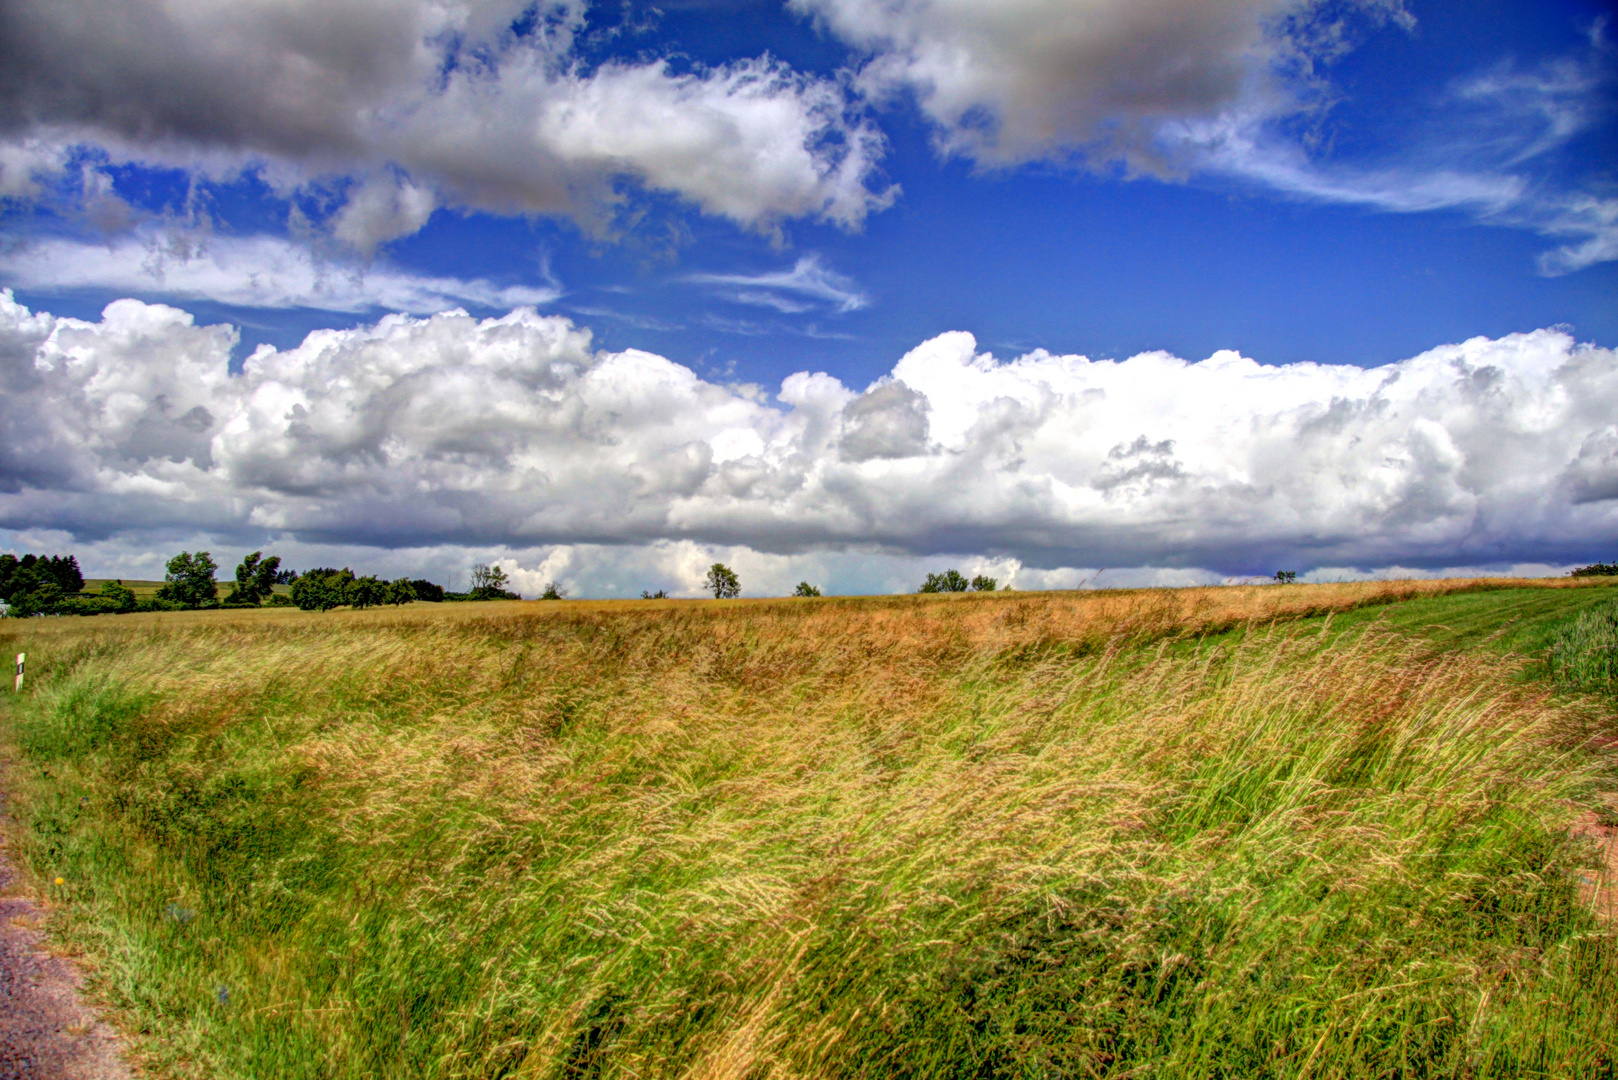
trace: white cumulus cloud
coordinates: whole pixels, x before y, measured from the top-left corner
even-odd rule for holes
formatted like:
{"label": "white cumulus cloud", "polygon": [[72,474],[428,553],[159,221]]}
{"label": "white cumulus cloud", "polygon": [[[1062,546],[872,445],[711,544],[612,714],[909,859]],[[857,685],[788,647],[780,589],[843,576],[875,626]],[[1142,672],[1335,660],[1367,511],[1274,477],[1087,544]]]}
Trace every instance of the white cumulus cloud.
{"label": "white cumulus cloud", "polygon": [[615,184],[625,177],[752,228],[771,230],[784,219],[807,217],[854,227],[893,196],[869,186],[885,140],[836,81],[805,76],[766,56],[680,72],[661,59],[608,63],[586,71],[575,48],[587,6],[580,0],[325,0],[317,5],[274,0],[89,0],[67,5],[50,0],[15,0],[0,17],[0,195],[36,192],[35,174],[60,162],[62,146],[90,143],[117,160],[186,167],[208,176],[261,164],[278,183],[345,175],[361,179],[335,222],[336,234],[364,252],[420,226],[439,204],[511,213],[561,213],[598,223],[619,197]]}
{"label": "white cumulus cloud", "polygon": [[1270,366],[1224,351],[1195,364],[1160,352],[1109,362],[1037,352],[1004,362],[979,352],[970,334],[947,333],[920,344],[863,393],[825,374],[792,374],[773,397],[757,386],[720,386],[659,355],[593,350],[588,330],[526,308],[483,321],[457,311],[421,319],[397,314],[360,329],[318,331],[294,349],[261,348],[230,375],[231,327],[203,327],[179,309],[123,299],[94,323],[31,312],[1,293],[0,529],[55,529],[82,538],[191,533],[378,548],[480,547],[515,550],[684,544],[790,558],[852,552],[908,559],[963,551],[1028,576],[1074,568],[1154,566],[1221,575],[1326,567],[1453,566],[1588,559],[1618,532],[1618,355],[1552,330],[1451,344],[1381,368],[1310,364]]}

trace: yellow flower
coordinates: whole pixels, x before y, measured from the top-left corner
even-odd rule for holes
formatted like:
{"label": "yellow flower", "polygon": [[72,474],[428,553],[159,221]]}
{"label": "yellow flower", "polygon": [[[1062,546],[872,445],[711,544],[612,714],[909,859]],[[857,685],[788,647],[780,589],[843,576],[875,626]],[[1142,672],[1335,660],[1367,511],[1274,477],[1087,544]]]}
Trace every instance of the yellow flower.
{"label": "yellow flower", "polygon": [[54,879],[54,885],[60,886],[65,883],[62,877],[59,876]]}

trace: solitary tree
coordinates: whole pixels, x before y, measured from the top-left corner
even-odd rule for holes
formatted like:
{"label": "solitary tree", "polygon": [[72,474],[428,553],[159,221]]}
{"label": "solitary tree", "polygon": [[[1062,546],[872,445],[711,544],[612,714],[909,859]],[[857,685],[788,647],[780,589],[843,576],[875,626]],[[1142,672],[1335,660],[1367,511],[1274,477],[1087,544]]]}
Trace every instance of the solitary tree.
{"label": "solitary tree", "polygon": [[662,599],[669,598],[665,589],[659,589],[653,592],[644,589],[641,595],[641,599],[645,600]]}
{"label": "solitary tree", "polygon": [[924,593],[966,592],[972,585],[965,576],[952,568],[941,574],[929,573],[918,592]]}
{"label": "solitary tree", "polygon": [[705,589],[713,593],[715,599],[737,598],[740,594],[739,578],[730,568],[721,563],[716,562],[710,567],[705,580]]}
{"label": "solitary tree", "polygon": [[217,585],[213,576],[219,567],[208,552],[202,550],[194,554],[183,551],[166,563],[165,585],[160,588],[157,595],[161,599],[176,603],[184,608],[193,609],[212,604],[217,598]]}
{"label": "solitary tree", "polygon": [[562,600],[566,598],[566,591],[554,581],[547,583],[541,596],[541,600]]}
{"label": "solitary tree", "polygon": [[796,587],[792,595],[795,597],[820,597],[822,594],[820,589],[816,586],[810,584],[806,581],[801,581]]}
{"label": "solitary tree", "polygon": [[996,591],[998,584],[997,579],[979,574],[974,577],[970,583],[972,591]]}
{"label": "solitary tree", "polygon": [[1274,575],[1274,579],[1277,583],[1284,584],[1288,584],[1295,583],[1297,576],[1296,571],[1279,571]]}

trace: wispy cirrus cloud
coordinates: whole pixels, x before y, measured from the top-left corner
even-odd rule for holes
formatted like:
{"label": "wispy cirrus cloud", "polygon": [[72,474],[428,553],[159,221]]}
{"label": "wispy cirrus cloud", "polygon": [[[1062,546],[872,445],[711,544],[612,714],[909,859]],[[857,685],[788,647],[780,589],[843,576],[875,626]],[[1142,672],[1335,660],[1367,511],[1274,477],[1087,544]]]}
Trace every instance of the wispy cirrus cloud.
{"label": "wispy cirrus cloud", "polygon": [[1321,159],[1280,131],[1265,108],[1236,108],[1214,117],[1166,123],[1160,139],[1198,171],[1227,176],[1294,197],[1398,213],[1452,210],[1468,214],[1483,223],[1525,229],[1566,243],[1539,256],[1539,271],[1552,277],[1618,258],[1618,200],[1599,185],[1585,190],[1539,166],[1611,114],[1611,52],[1597,29],[1587,55],[1560,58],[1526,70],[1505,63],[1456,82],[1431,103],[1426,123],[1403,144],[1374,162]]}
{"label": "wispy cirrus cloud", "polygon": [[426,314],[463,306],[506,309],[516,306],[550,304],[562,294],[553,281],[538,285],[501,285],[485,280],[417,274],[385,263],[362,264],[321,258],[310,245],[271,236],[240,237],[145,229],[101,244],[65,238],[38,239],[0,252],[0,283],[46,295],[89,290],[188,300],[203,300],[240,307],[278,309],[302,308],[358,314],[387,310]]}
{"label": "wispy cirrus cloud", "polygon": [[725,298],[737,303],[772,308],[783,313],[796,314],[818,309],[827,309],[840,314],[862,309],[871,302],[854,280],[827,267],[817,253],[799,258],[791,269],[752,274],[730,273],[700,273],[688,275],[681,280],[700,285],[729,287],[722,292]]}
{"label": "wispy cirrus cloud", "polygon": [[1612,112],[1613,50],[1601,22],[1592,27],[1585,52],[1526,68],[1504,61],[1458,81],[1431,102],[1418,134],[1384,158],[1337,159],[1303,143],[1293,129],[1296,121],[1319,119],[1337,102],[1328,73],[1366,28],[1389,22],[1410,30],[1416,22],[1400,0],[1362,0],[1330,5],[1309,0],[986,0],[901,0],[875,5],[856,0],[792,0],[790,4],[866,55],[858,83],[876,99],[908,93],[932,124],[940,153],[967,158],[983,169],[1005,169],[1036,161],[1125,170],[1176,182],[1198,174],[1230,177],[1288,196],[1402,214],[1454,209],[1489,224],[1525,229],[1566,242],[1539,260],[1545,274],[1566,273],[1618,255],[1610,181],[1576,168],[1542,168],[1544,161]]}

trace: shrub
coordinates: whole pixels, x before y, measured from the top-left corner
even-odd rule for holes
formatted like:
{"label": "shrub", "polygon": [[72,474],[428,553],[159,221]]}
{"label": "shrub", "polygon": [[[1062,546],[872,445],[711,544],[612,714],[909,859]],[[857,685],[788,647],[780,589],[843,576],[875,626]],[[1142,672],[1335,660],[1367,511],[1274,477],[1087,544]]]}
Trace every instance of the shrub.
{"label": "shrub", "polygon": [[1575,577],[1606,576],[1618,576],[1618,563],[1598,563],[1577,568],[1570,572],[1570,576]]}
{"label": "shrub", "polygon": [[662,599],[668,598],[668,593],[663,589],[659,589],[654,592],[642,590],[641,599],[645,600]]}
{"label": "shrub", "polygon": [[565,590],[555,582],[552,581],[547,583],[541,596],[541,600],[562,600],[566,598]]}
{"label": "shrub", "polygon": [[1296,582],[1297,572],[1293,571],[1279,571],[1275,573],[1273,580],[1280,584],[1291,584]]}
{"label": "shrub", "polygon": [[816,586],[810,584],[806,581],[801,581],[796,587],[792,595],[795,597],[818,597],[822,596],[821,590]]}
{"label": "shrub", "polygon": [[10,599],[10,615],[18,617],[26,617],[53,612],[62,601],[63,595],[61,588],[55,581],[48,580],[32,583],[30,587],[22,591],[15,592]]}
{"label": "shrub", "polygon": [[137,607],[137,599],[133,591],[125,586],[119,581],[110,580],[103,583],[100,592],[101,598],[110,604],[114,613],[127,613],[135,611]]}

